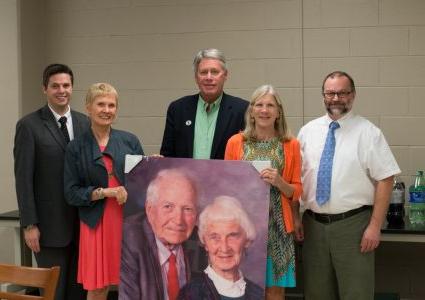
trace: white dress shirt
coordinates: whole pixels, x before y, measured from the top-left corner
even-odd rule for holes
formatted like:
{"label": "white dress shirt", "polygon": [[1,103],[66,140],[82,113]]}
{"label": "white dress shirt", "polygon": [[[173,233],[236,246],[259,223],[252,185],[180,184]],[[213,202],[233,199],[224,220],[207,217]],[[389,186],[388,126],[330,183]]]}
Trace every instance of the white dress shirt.
{"label": "white dress shirt", "polygon": [[333,120],[327,115],[311,121],[301,128],[298,137],[300,143],[302,155],[302,174],[303,190],[302,203],[305,209],[310,209],[315,212],[335,214],[345,212],[366,205],[373,205],[376,182],[397,174],[401,172],[385,138],[380,129],[371,122],[351,112],[336,121],[341,125],[339,129],[335,130],[336,145],[333,163],[330,200],[320,207],[316,201],[317,175],[321,156],[330,124]]}

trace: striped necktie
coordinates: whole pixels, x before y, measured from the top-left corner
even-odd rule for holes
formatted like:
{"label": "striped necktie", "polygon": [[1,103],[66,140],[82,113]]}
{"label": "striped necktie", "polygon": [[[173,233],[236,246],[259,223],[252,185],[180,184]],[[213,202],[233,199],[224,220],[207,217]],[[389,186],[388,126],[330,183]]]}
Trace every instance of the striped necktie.
{"label": "striped necktie", "polygon": [[61,117],[60,117],[58,121],[60,124],[61,125],[60,128],[61,131],[64,136],[66,143],[69,143],[70,141],[69,133],[67,127],[66,122],[67,124],[67,117],[63,116]]}

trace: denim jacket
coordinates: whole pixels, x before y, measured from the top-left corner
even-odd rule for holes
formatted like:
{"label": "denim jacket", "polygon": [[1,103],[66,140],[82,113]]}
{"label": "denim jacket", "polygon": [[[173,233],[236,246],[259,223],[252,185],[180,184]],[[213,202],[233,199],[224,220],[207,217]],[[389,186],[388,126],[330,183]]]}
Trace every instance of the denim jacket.
{"label": "denim jacket", "polygon": [[[69,204],[78,207],[80,220],[92,228],[96,226],[103,214],[105,203],[105,199],[95,201],[91,201],[91,195],[93,190],[100,187],[104,188],[108,188],[108,174],[102,158],[102,153],[92,132],[92,130],[88,130],[85,134],[74,140],[68,144],[65,156],[64,173],[64,186],[65,198]],[[115,176],[121,185],[124,185],[124,167],[126,154],[137,155],[144,155],[140,142],[137,137],[131,133],[119,130],[111,129],[109,140],[107,145],[103,153],[111,157],[113,162],[113,171]]]}

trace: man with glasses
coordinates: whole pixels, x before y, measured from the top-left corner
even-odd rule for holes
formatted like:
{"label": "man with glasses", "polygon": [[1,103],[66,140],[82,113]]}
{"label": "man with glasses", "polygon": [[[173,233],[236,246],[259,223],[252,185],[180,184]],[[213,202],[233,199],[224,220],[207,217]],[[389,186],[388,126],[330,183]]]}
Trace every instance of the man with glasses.
{"label": "man with glasses", "polygon": [[356,93],[353,79],[345,72],[335,71],[325,77],[322,87],[323,100],[328,114],[306,124],[300,131],[298,137],[300,141],[303,160],[302,178],[304,190],[302,202],[306,210],[303,217],[304,240],[303,252],[305,299],[325,300],[340,299],[374,299],[374,250],[378,247],[380,240],[380,230],[385,218],[393,183],[393,176],[401,172],[381,130],[369,121],[353,113],[352,108]]}
{"label": "man with glasses", "polygon": [[226,60],[222,52],[216,49],[206,49],[198,52],[193,63],[195,75],[195,79],[199,89],[199,93],[194,95],[186,96],[175,101],[170,104],[167,111],[166,122],[160,153],[165,156],[201,159],[223,159],[226,143],[229,138],[244,128],[244,115],[248,105],[248,101],[223,93],[224,84],[227,79],[228,73],[226,66]]}

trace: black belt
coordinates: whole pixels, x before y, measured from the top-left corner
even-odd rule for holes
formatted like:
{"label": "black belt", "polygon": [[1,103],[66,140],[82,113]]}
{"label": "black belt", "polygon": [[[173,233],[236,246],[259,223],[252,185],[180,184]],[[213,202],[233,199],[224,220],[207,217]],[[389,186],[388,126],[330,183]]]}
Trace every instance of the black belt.
{"label": "black belt", "polygon": [[310,210],[306,210],[306,213],[312,217],[312,218],[321,223],[328,224],[330,224],[334,222],[342,220],[357,214],[366,210],[371,210],[373,206],[367,205],[365,205],[360,207],[343,213],[335,214],[326,214],[316,213]]}

